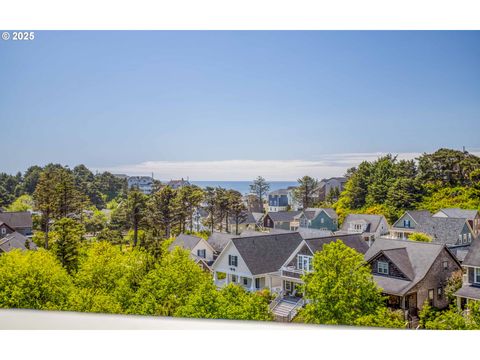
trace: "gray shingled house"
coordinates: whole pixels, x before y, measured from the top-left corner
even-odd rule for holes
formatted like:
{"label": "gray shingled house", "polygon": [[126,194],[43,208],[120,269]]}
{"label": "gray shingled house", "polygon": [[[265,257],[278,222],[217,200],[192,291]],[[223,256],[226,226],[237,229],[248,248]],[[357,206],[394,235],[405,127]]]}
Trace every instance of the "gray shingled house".
{"label": "gray shingled house", "polygon": [[388,307],[404,310],[406,317],[416,317],[418,312],[426,300],[433,306],[440,309],[449,305],[444,292],[444,288],[448,279],[454,271],[461,269],[460,263],[444,244],[420,242],[406,240],[379,238],[374,242],[365,255],[365,260],[371,265],[374,279],[378,285],[388,297]]}
{"label": "gray shingled house", "polygon": [[263,226],[266,228],[271,228],[287,230],[295,230],[298,226],[298,221],[297,216],[301,214],[301,211],[280,211],[276,212],[270,212],[265,215],[263,219]]}
{"label": "gray shingled house", "polygon": [[24,211],[22,212],[0,212],[0,236],[7,234],[3,232],[1,225],[2,223],[7,224],[10,228],[19,233],[27,237],[33,235],[32,231],[33,225],[31,212]]}
{"label": "gray shingled house", "polygon": [[361,234],[365,241],[371,244],[375,239],[387,234],[388,234],[389,229],[387,221],[383,215],[365,214],[349,214],[343,222],[339,232],[336,234]]}
{"label": "gray shingled house", "polygon": [[462,265],[464,269],[465,273],[462,287],[454,294],[457,298],[457,302],[460,307],[464,308],[467,302],[471,300],[480,300],[480,238],[476,238],[472,243]]}
{"label": "gray shingled house", "polygon": [[15,249],[24,250],[37,250],[37,246],[28,238],[18,232],[13,232],[0,239],[0,253],[4,252],[5,253],[11,251]]}
{"label": "gray shingled house", "polygon": [[398,239],[407,239],[412,233],[422,233],[426,234],[432,238],[432,242],[447,245],[455,255],[459,261],[463,261],[464,258],[472,241],[475,237],[474,233],[467,218],[461,218],[438,216],[432,216],[431,212],[421,210],[415,211],[407,211],[393,224],[390,230],[390,237]]}
{"label": "gray shingled house", "polygon": [[444,208],[435,213],[432,217],[439,217],[458,218],[462,218],[466,219],[469,223],[474,233],[476,238],[480,233],[480,211],[476,210],[463,209],[457,208]]}

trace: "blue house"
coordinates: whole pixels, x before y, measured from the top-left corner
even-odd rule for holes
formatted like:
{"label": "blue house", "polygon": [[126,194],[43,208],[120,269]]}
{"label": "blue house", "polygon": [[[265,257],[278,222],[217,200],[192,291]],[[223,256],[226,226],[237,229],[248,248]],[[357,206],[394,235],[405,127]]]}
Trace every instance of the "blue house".
{"label": "blue house", "polygon": [[269,206],[268,211],[271,212],[287,211],[289,204],[289,191],[286,189],[281,189],[270,192],[268,196],[268,204]]}

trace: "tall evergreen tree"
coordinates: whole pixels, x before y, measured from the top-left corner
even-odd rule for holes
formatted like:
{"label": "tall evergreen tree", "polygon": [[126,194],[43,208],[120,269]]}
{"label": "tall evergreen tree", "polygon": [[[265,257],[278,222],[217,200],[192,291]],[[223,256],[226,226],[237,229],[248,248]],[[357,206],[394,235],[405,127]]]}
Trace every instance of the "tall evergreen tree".
{"label": "tall evergreen tree", "polygon": [[78,266],[79,246],[84,234],[84,228],[81,224],[70,218],[64,218],[55,222],[53,228],[54,238],[53,250],[59,260],[64,267],[70,274],[75,272]]}
{"label": "tall evergreen tree", "polygon": [[139,228],[145,216],[146,199],[146,195],[137,189],[135,188],[129,191],[127,200],[125,202],[125,208],[127,220],[133,230],[133,247],[137,246],[138,238],[138,234]]}
{"label": "tall evergreen tree", "polygon": [[314,191],[318,186],[318,181],[310,176],[304,176],[298,180],[299,186],[294,190],[293,194],[295,201],[301,204],[303,209],[313,206],[314,196]]}
{"label": "tall evergreen tree", "polygon": [[177,205],[176,197],[178,193],[169,186],[164,186],[161,190],[154,193],[151,197],[148,204],[149,212],[148,221],[161,237],[168,238],[171,236],[171,231],[174,224],[178,217],[176,211]]}
{"label": "tall evergreen tree", "polygon": [[251,193],[255,194],[258,198],[260,202],[263,213],[263,202],[270,189],[270,185],[263,177],[259,176],[252,182],[254,183],[250,185],[250,187]]}

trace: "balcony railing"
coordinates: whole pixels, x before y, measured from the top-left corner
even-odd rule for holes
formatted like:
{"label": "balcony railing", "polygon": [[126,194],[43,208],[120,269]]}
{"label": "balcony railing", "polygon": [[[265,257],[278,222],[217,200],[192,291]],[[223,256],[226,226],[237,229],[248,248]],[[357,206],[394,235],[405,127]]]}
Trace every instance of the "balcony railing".
{"label": "balcony railing", "polygon": [[290,267],[283,267],[281,268],[281,272],[282,276],[298,279],[300,279],[303,274],[304,276],[305,272],[304,270],[296,269],[296,268],[292,266]]}

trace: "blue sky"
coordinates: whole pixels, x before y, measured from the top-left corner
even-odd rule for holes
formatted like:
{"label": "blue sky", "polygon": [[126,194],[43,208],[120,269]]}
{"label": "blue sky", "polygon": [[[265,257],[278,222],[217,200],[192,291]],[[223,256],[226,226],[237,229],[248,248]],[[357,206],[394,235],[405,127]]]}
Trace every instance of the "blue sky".
{"label": "blue sky", "polygon": [[14,172],[35,164],[58,162],[72,166],[81,162],[94,169],[138,174],[154,172],[157,177],[164,179],[184,176],[199,180],[249,180],[256,172],[274,180],[292,180],[308,172],[317,177],[341,175],[347,167],[388,152],[397,153],[406,158],[441,147],[460,148],[464,146],[475,152],[480,151],[480,32],[374,32],[326,31],[298,32],[172,32],[84,32],[37,32],[33,42],[0,41],[0,119],[3,149],[9,154],[0,161],[0,171]]}

